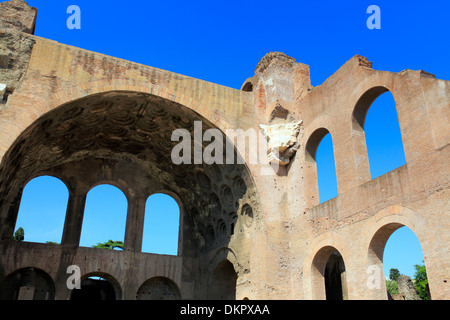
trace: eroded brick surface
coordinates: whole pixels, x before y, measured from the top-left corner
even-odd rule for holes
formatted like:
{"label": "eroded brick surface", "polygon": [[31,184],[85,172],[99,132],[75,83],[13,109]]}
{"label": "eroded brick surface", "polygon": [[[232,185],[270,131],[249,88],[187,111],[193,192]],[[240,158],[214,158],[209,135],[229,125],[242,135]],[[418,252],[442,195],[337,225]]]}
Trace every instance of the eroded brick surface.
{"label": "eroded brick surface", "polygon": [[[387,299],[382,266],[382,254],[387,238],[399,227],[406,225],[417,235],[422,246],[432,299],[450,298],[449,281],[448,129],[450,84],[422,71],[405,70],[399,73],[374,70],[366,57],[356,56],[346,62],[320,86],[311,87],[308,67],[281,53],[271,52],[256,65],[255,74],[244,82],[242,90],[236,90],[185,76],[88,51],[30,35],[31,26],[24,22],[24,33],[1,29],[0,77],[12,90],[0,106],[0,285],[21,288],[12,278],[36,279],[34,283],[22,286],[21,297],[28,297],[36,286],[55,289],[48,297],[67,300],[72,292],[66,286],[68,265],[79,265],[83,274],[98,273],[113,282],[118,299],[144,298],[149,288],[159,288],[158,297],[174,298],[324,299],[326,295],[324,275],[334,269],[340,272],[342,299]],[[185,128],[193,135],[194,121],[202,121],[204,128],[258,130],[259,126],[301,121],[296,150],[289,162],[271,175],[261,175],[262,163],[249,163],[249,147],[242,155],[246,164],[210,165],[205,164],[173,165],[170,156],[174,143],[170,138],[174,129]],[[51,173],[67,184],[70,195],[61,245],[11,242],[23,188],[30,178]],[[99,182],[117,185],[128,196],[128,207],[124,252],[78,247],[85,197],[88,191]],[[371,181],[361,116],[378,96],[388,90],[394,95],[407,164]],[[152,255],[141,253],[145,201],[150,194],[163,191],[173,195],[182,207],[180,250],[177,256]],[[315,150],[326,132],[332,133],[339,196],[319,205]],[[370,270],[381,269],[380,287],[370,285]],[[326,261],[336,261],[332,267]]]}

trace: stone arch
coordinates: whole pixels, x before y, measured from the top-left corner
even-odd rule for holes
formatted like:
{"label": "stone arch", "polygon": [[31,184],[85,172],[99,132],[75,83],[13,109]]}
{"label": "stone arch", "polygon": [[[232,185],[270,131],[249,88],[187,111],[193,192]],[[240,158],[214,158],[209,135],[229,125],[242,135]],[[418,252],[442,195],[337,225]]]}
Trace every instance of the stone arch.
{"label": "stone arch", "polygon": [[315,161],[316,159],[316,153],[321,141],[326,135],[330,133],[328,129],[321,127],[313,131],[307,139],[305,150],[306,154],[305,157],[307,161]]}
{"label": "stone arch", "polygon": [[[421,245],[425,260],[425,265],[427,265],[427,260],[422,240],[423,233],[427,230],[426,221],[412,210],[398,205],[393,205],[379,211],[373,218],[376,222],[372,224],[367,233],[368,238],[365,241],[367,256],[367,274],[371,275],[373,279],[373,290],[369,290],[373,299],[387,299],[387,293],[384,278],[383,256],[387,241],[395,231],[402,227],[408,227],[417,237]],[[374,277],[381,277],[380,281]]]}
{"label": "stone arch", "polygon": [[86,274],[81,277],[81,289],[72,289],[69,295],[69,300],[87,300],[91,301],[94,300],[122,300],[122,289],[119,282],[115,278],[109,274],[104,272],[91,272]]}
{"label": "stone arch", "polygon": [[365,127],[367,115],[373,103],[382,95],[389,92],[393,97],[393,101],[396,113],[398,114],[394,93],[384,85],[375,85],[365,90],[359,98],[353,108],[351,116],[351,133],[354,156],[357,160],[355,164],[358,175],[361,182],[369,181],[371,178],[371,172],[369,162],[369,157],[367,149],[367,144],[365,131]]}
{"label": "stone arch", "polygon": [[171,190],[162,188],[163,189],[156,189],[149,194],[148,197],[152,196],[154,194],[164,194],[170,196],[177,204],[180,209],[180,214],[181,216],[184,211],[184,205],[182,200],[180,196],[175,192]]}
{"label": "stone arch", "polygon": [[[195,94],[189,87],[185,88],[179,85],[178,91],[172,90],[168,85],[161,83],[156,84],[149,81],[141,81],[121,79],[115,79],[111,80],[97,80],[84,83],[80,83],[70,88],[59,89],[48,97],[39,98],[35,97],[32,105],[33,109],[28,108],[26,113],[21,116],[21,121],[10,125],[9,128],[14,131],[7,137],[3,137],[10,140],[1,146],[9,146],[13,144],[15,137],[18,137],[40,117],[45,115],[49,111],[54,110],[64,105],[80,99],[86,98],[92,95],[121,91],[126,92],[147,94],[164,99],[175,102],[188,108],[206,119],[208,119],[216,126],[221,129],[230,127],[224,117],[218,117],[212,108],[210,108],[194,98]],[[0,149],[0,156],[5,157],[7,152],[6,147]]]}
{"label": "stone arch", "polygon": [[94,189],[99,186],[105,185],[109,185],[119,190],[125,197],[127,201],[127,203],[130,199],[130,194],[131,190],[129,189],[127,184],[122,180],[118,180],[101,178],[87,186],[87,192],[85,193],[88,193]]}
{"label": "stone arch", "polygon": [[[107,181],[102,181],[94,184],[86,194],[86,200],[82,216],[83,218],[81,229],[80,243],[87,238],[94,234],[98,234],[103,232],[107,232],[103,238],[97,238],[96,243],[85,243],[84,246],[90,246],[105,242],[109,240],[125,242],[125,234],[127,214],[129,203],[129,199],[124,191],[120,188],[120,184]],[[124,232],[122,238],[116,238],[112,235],[116,233]],[[117,230],[120,226],[123,230],[121,231]]]}
{"label": "stone arch", "polygon": [[[387,299],[388,296],[386,288],[386,284],[384,280],[384,275],[383,256],[386,245],[388,240],[395,231],[402,227],[407,226],[403,224],[395,222],[391,222],[386,224],[379,228],[373,236],[368,249],[368,263],[369,267],[368,272],[370,272],[372,277],[372,285],[371,289],[379,289],[377,290],[373,290],[372,294],[377,294],[377,299]],[[382,279],[376,279],[376,277],[380,277]]]}
{"label": "stone arch", "polygon": [[151,195],[160,193],[161,194],[165,194],[169,196],[177,203],[179,210],[179,215],[178,236],[178,246],[177,255],[179,256],[183,255],[183,230],[184,220],[186,212],[185,205],[182,198],[180,197],[178,193],[171,190],[172,189],[164,188],[160,188],[158,189],[152,190],[146,199],[146,202]]}
{"label": "stone arch", "polygon": [[70,181],[65,175],[55,172],[51,170],[45,170],[40,172],[36,172],[25,180],[23,184],[24,187],[31,181],[37,178],[44,176],[48,176],[59,180],[62,182],[69,192],[71,191],[71,185]]}
{"label": "stone arch", "polygon": [[239,262],[239,260],[234,251],[229,248],[225,247],[223,247],[218,250],[217,250],[212,258],[209,263],[210,264],[209,271],[209,272],[213,272],[222,261],[226,260],[230,262],[233,266],[233,267],[236,271],[237,275],[238,274],[242,272],[242,266]]}
{"label": "stone arch", "polygon": [[[223,247],[216,251],[209,262],[207,286],[207,299],[220,299],[230,300],[238,299],[242,296],[249,295],[249,289],[245,286],[240,286],[244,280],[245,274],[250,273],[250,267],[241,263],[239,258],[233,250],[227,247]],[[227,287],[227,293],[223,294],[214,291],[219,291],[222,286]]]}
{"label": "stone arch", "polygon": [[44,271],[40,269],[32,267],[27,267],[16,270],[8,275],[0,281],[0,300],[54,300],[55,296],[55,287],[52,277]]}
{"label": "stone arch", "polygon": [[392,205],[378,211],[372,218],[373,223],[370,224],[370,228],[368,229],[366,234],[367,236],[364,241],[364,245],[367,249],[369,264],[377,264],[382,257],[384,246],[389,237],[394,231],[403,226],[407,227],[413,231],[422,244],[423,233],[427,231],[427,223],[425,219],[409,208],[398,205]]}
{"label": "stone arch", "polygon": [[348,299],[347,283],[345,273],[345,263],[340,251],[332,246],[325,246],[318,250],[313,259],[311,265],[311,274],[312,298],[316,300],[321,300],[325,299],[332,300],[341,300]]}
{"label": "stone arch", "polygon": [[66,89],[60,89],[51,96],[49,105],[47,98],[37,102],[37,106],[46,111],[54,109],[73,101],[91,96],[91,95],[112,93],[120,91],[134,93],[140,93],[147,94],[174,102],[184,106],[190,109],[211,122],[220,129],[230,127],[223,117],[215,117],[213,110],[194,98],[195,94],[190,92],[190,89],[181,87],[176,92],[166,84],[160,83],[156,84],[152,82],[118,79],[113,80],[98,80],[86,83],[81,83],[74,87]]}
{"label": "stone arch", "polygon": [[[150,255],[140,255],[142,240],[142,225],[146,195],[157,190],[170,190],[177,195],[183,207],[182,240],[182,255],[192,259],[183,259],[183,265],[227,245],[240,229],[219,239],[214,234],[208,240],[209,230],[224,230],[222,221],[227,230],[231,230],[231,223],[235,223],[244,202],[251,203],[254,212],[260,212],[257,190],[252,176],[246,164],[175,164],[171,159],[171,150],[177,141],[171,141],[171,134],[175,128],[184,128],[193,136],[193,121],[202,121],[204,131],[210,128],[219,129],[213,123],[196,112],[174,101],[146,93],[123,91],[115,91],[90,95],[61,105],[43,115],[22,132],[4,156],[0,168],[0,233],[3,238],[11,238],[16,214],[17,194],[21,183],[34,173],[47,171],[60,173],[69,179],[73,197],[69,205],[63,237],[63,247],[68,250],[77,250],[81,231],[80,224],[87,192],[94,183],[115,181],[126,187],[129,203],[125,236],[125,250],[137,255],[136,261],[144,260],[153,261]],[[134,266],[125,265],[125,270],[134,270]],[[93,250],[85,250],[87,256],[91,256]]]}
{"label": "stone arch", "polygon": [[[143,246],[152,244],[146,243],[146,233],[149,234],[145,227],[152,227],[149,222],[145,220],[151,218],[156,220],[157,224],[154,230],[163,228],[163,232],[171,236],[162,242],[171,242],[171,247],[173,242],[172,237],[176,236],[176,243],[177,243],[175,252],[168,248],[167,251],[159,252],[162,254],[181,255],[182,231],[183,211],[180,198],[173,192],[161,191],[153,192],[146,200],[144,226]],[[171,207],[170,214],[174,217],[169,217],[170,221],[166,221],[169,219],[162,219],[161,212],[152,211],[153,207],[149,207],[149,202],[151,197],[159,196],[162,195],[169,197],[164,200],[168,205],[170,201],[176,204],[176,208]],[[155,253],[156,252],[146,251],[143,248],[143,252]],[[178,213],[172,211],[178,209]],[[155,206],[156,202],[151,205]]]}
{"label": "stone arch", "polygon": [[[316,157],[317,150],[323,138],[328,134],[332,137],[330,132],[327,128],[321,127],[313,131],[307,139],[305,150],[305,158],[306,162],[305,175],[306,182],[309,187],[306,192],[307,192],[306,200],[309,207],[319,204],[319,188]],[[333,160],[336,168],[335,158],[333,153]],[[336,190],[338,187],[336,179]]]}
{"label": "stone arch", "polygon": [[[15,229],[22,227],[25,231],[25,237],[24,241],[31,242],[45,243],[50,240],[53,243],[61,243],[63,231],[70,191],[65,182],[57,174],[34,175],[26,181],[20,192],[21,195]],[[47,192],[48,186],[51,186],[52,194]],[[40,234],[47,234],[47,238],[42,238]],[[34,238],[28,238],[27,234],[32,234]]]}
{"label": "stone arch", "polygon": [[382,94],[390,90],[384,86],[375,86],[369,89],[368,89],[361,95],[353,109],[352,116],[352,122],[353,130],[364,130],[364,125],[367,113],[370,107],[375,100]]}
{"label": "stone arch", "polygon": [[236,287],[238,275],[232,263],[228,259],[224,259],[217,264],[214,269],[209,279],[208,284],[208,299],[217,300],[236,300]]}
{"label": "stone arch", "polygon": [[383,258],[383,253],[386,243],[389,238],[395,231],[401,227],[406,226],[401,223],[391,222],[379,228],[373,236],[368,249],[368,254],[369,264],[374,265],[382,264]]}
{"label": "stone arch", "polygon": [[[3,179],[4,184],[0,188],[0,194],[9,193],[9,198],[15,193],[9,183],[17,179],[17,171],[13,167],[21,162],[23,170],[27,170],[27,176],[38,170],[43,170],[60,165],[59,171],[64,171],[68,162],[79,163],[95,154],[95,159],[102,159],[98,165],[102,167],[121,162],[134,163],[148,172],[158,173],[164,170],[160,183],[162,189],[171,189],[170,185],[176,179],[185,177],[190,167],[171,165],[170,152],[175,143],[170,140],[170,126],[155,123],[154,119],[163,119],[176,128],[185,128],[192,130],[193,119],[202,119],[204,129],[215,126],[208,120],[202,117],[197,113],[175,102],[148,94],[124,91],[95,94],[65,104],[49,112],[38,120],[19,137],[3,160],[3,175],[7,175],[7,179]],[[221,168],[216,165],[201,165],[196,166],[195,170],[205,173],[214,183],[222,182],[230,186],[234,197],[242,197],[241,190],[234,191],[233,178],[240,174],[246,185],[253,185],[253,179],[246,165],[225,165]],[[195,190],[186,184],[186,180],[172,188],[183,199],[188,217],[192,217],[196,208],[195,200],[200,197],[189,195]],[[205,237],[204,228],[208,223],[199,224],[197,218],[193,223],[198,230],[194,237],[200,240]],[[36,146],[45,144],[44,149],[49,148],[50,143],[59,147],[52,152],[41,148],[42,152],[48,151],[45,155],[39,156]],[[12,208],[7,215],[14,219],[15,212]],[[104,130],[99,131],[99,123],[106,126]],[[31,145],[35,146],[34,150],[35,154],[31,155]],[[171,170],[166,170],[166,166],[171,166]],[[35,161],[38,155],[40,162]],[[79,171],[84,169],[78,165]]]}
{"label": "stone arch", "polygon": [[243,85],[241,90],[247,92],[251,92],[253,91],[253,87],[254,87],[252,82],[248,81]]}
{"label": "stone arch", "polygon": [[136,294],[136,300],[179,300],[182,298],[180,290],[177,284],[172,280],[166,277],[157,276],[149,279],[144,282],[140,287]]}

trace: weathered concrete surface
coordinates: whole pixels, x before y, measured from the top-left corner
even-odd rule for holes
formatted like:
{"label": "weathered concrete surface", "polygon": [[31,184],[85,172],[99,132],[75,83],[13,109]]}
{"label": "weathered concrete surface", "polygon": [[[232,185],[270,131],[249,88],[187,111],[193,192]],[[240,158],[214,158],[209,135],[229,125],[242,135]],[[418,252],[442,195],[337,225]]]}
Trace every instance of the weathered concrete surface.
{"label": "weathered concrete surface", "polygon": [[30,34],[34,34],[35,27],[37,14],[37,9],[29,6],[24,0],[13,0],[0,3],[0,28],[5,31],[12,32],[21,32]]}
{"label": "weathered concrete surface", "polygon": [[398,279],[398,289],[399,293],[403,298],[403,300],[421,300],[421,299],[414,287],[414,285],[411,280],[410,277],[404,275],[400,275]]}
{"label": "weathered concrete surface", "polygon": [[[223,296],[241,299],[325,299],[325,268],[330,256],[338,252],[345,265],[342,287],[347,299],[387,299],[384,281],[377,288],[369,285],[371,267],[378,267],[382,275],[382,253],[388,237],[399,227],[408,226],[417,236],[422,246],[432,299],[449,299],[449,246],[448,161],[450,84],[425,72],[408,70],[398,73],[374,70],[366,58],[356,55],[319,86],[311,87],[308,67],[281,53],[271,52],[257,64],[255,75],[244,82],[242,90],[236,90],[185,76],[61,44],[20,32],[28,44],[24,48],[10,47],[10,53],[23,57],[26,66],[11,68],[18,71],[14,90],[0,107],[0,286],[18,272],[24,280],[32,268],[43,271],[39,281],[24,281],[23,288],[52,281],[55,299],[67,299],[72,292],[66,286],[68,265],[79,264],[83,276],[100,275],[115,284],[117,298],[132,299],[143,297],[142,288],[178,288],[182,299],[211,297],[215,285],[237,288]],[[262,163],[248,163],[237,165],[175,165],[170,161],[171,133],[177,127],[192,130],[194,121],[202,121],[204,128],[258,130],[258,126],[302,122],[297,138],[298,147],[287,165],[269,175],[261,175]],[[31,178],[50,173],[65,182],[70,193],[62,244],[58,246],[11,242],[23,188]],[[127,196],[129,203],[124,252],[78,247],[85,197],[90,188],[101,182],[118,186]],[[394,95],[407,164],[371,181],[364,135],[364,116],[373,101],[388,90]],[[178,256],[163,256],[140,253],[145,201],[150,194],[159,191],[173,195],[182,209],[180,225],[180,248]],[[339,196],[319,205],[315,152],[323,136],[328,132],[332,134]],[[2,41],[7,44],[12,32],[4,31]],[[231,262],[236,276],[231,271],[225,261]],[[245,160],[249,158],[248,149],[242,155]],[[154,278],[162,280],[155,286]]]}
{"label": "weathered concrete surface", "polygon": [[8,92],[14,91],[19,84],[28,66],[29,59],[34,42],[34,40],[30,35],[34,34],[36,20],[37,10],[28,6],[26,2],[22,0],[14,0],[0,3],[0,83],[5,84]]}

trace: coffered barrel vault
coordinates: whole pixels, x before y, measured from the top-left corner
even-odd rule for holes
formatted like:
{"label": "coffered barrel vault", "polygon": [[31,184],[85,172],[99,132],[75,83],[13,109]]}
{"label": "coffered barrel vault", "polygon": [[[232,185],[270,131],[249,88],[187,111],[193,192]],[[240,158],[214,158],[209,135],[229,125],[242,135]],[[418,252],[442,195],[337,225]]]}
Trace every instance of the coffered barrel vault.
{"label": "coffered barrel vault", "polygon": [[[405,70],[397,73],[375,70],[367,58],[355,55],[319,86],[313,87],[310,81],[310,67],[280,52],[271,52],[264,56],[239,90],[62,44],[33,35],[37,12],[22,0],[13,0],[0,3],[0,46],[0,127],[0,299],[79,299],[81,293],[67,285],[69,266],[78,266],[83,284],[112,299],[321,299],[329,297],[344,299],[388,299],[384,280],[377,286],[368,285],[371,270],[383,269],[383,249],[389,236],[401,226],[407,226],[416,234],[422,246],[432,300],[450,298],[449,277],[448,131],[450,84],[423,70]],[[61,244],[44,244],[12,240],[24,188],[31,179],[44,175],[56,177],[68,187],[69,195]],[[123,251],[81,247],[79,243],[87,193],[94,187],[106,183],[118,187],[125,195],[128,203]],[[407,164],[371,180],[364,130],[365,117],[373,101],[389,90],[394,99]],[[166,193],[176,200],[180,209],[178,255],[160,255],[141,252],[146,199],[154,193]],[[227,147],[223,146],[223,161],[179,163],[173,160],[173,150],[180,141],[172,137],[177,128],[188,135],[192,151],[211,152],[212,139],[201,139],[209,129],[214,129],[222,141],[231,142],[234,162],[225,161]],[[321,139],[328,133],[332,135],[339,196],[319,204],[316,160],[316,152]],[[253,133],[260,133],[269,147],[263,157],[254,159]],[[230,136],[227,132],[239,132],[244,135]],[[105,279],[97,283],[93,277]]]}

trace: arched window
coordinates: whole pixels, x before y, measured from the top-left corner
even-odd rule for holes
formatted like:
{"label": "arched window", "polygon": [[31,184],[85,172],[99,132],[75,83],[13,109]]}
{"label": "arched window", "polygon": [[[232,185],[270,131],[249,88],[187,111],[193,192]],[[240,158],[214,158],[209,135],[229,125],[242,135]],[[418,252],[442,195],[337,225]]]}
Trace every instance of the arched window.
{"label": "arched window", "polygon": [[125,229],[128,203],[125,195],[120,189],[111,185],[104,184],[95,187],[88,192],[85,206],[81,236],[80,241],[80,246],[91,247],[100,244],[104,244],[112,240],[112,243],[117,242],[124,242]]}
{"label": "arched window", "polygon": [[327,246],[320,249],[316,254],[313,260],[312,267],[313,295],[313,299],[342,300],[348,299],[348,297],[345,264],[340,252],[331,246]]}
{"label": "arched window", "polygon": [[[398,289],[398,278],[394,280],[390,279],[395,274],[395,270],[397,270],[399,275],[407,276],[412,282],[415,278],[417,270],[416,265],[424,266],[424,259],[420,242],[412,230],[405,226],[403,226],[392,233],[386,243],[383,255],[383,266],[385,277],[393,281],[397,281],[392,283],[393,286],[397,285],[397,294],[404,294],[401,287],[399,293]],[[423,289],[424,297],[429,295],[428,289],[425,285],[424,287],[419,289],[419,291]],[[394,269],[394,273],[390,271]],[[392,288],[388,288],[389,291]]]}
{"label": "arched window", "polygon": [[[307,143],[306,148],[307,155],[306,156],[307,161],[310,162],[312,167],[308,176],[310,181],[307,183],[313,183],[313,180],[317,180],[319,203],[322,203],[335,197],[338,195],[338,191],[334,155],[332,137],[328,130],[324,128],[318,129],[312,134]],[[314,197],[317,195],[311,195]]]}
{"label": "arched window", "polygon": [[[398,270],[398,275],[408,276],[411,281],[414,279],[416,271],[415,265],[417,265],[425,267],[421,245],[418,239],[412,230],[400,223],[389,223],[378,230],[372,238],[369,249],[369,262],[373,265],[378,267],[384,276],[383,278],[389,279],[386,283],[386,288],[388,292],[392,289],[391,285],[396,285],[397,283],[390,283],[391,273],[392,269]],[[422,292],[424,296],[430,295],[428,289],[425,285]],[[387,294],[385,290],[379,298],[385,298]],[[406,294],[403,292],[394,292],[394,294]],[[381,288],[385,288],[384,283],[381,283]],[[395,282],[398,280],[394,279]]]}
{"label": "arched window", "polygon": [[316,157],[317,172],[318,178],[319,194],[320,204],[335,197],[338,195],[338,191],[337,184],[335,164],[334,158],[333,141],[330,133],[328,133],[322,140],[317,150]]}
{"label": "arched window", "polygon": [[395,102],[391,92],[388,91],[379,96],[372,104],[367,114],[364,128],[371,175],[373,179],[399,167],[406,164],[401,134],[396,111]]}
{"label": "arched window", "polygon": [[180,222],[180,209],[175,199],[166,194],[158,193],[152,195],[147,199],[145,211],[144,227],[144,231],[142,248],[142,252],[161,254],[178,255]]}
{"label": "arched window", "polygon": [[[362,157],[368,157],[371,178],[373,179],[397,168],[406,163],[401,134],[396,109],[395,102],[392,93],[383,87],[374,87],[366,92],[359,100],[355,108],[353,115],[353,136],[359,139],[355,144],[356,148],[355,153],[360,162],[362,162]],[[363,150],[364,140],[365,139],[366,150]]]}
{"label": "arched window", "polygon": [[24,231],[24,241],[43,243],[51,242],[52,243],[60,243],[62,236],[69,195],[66,185],[60,179],[50,176],[40,176],[28,182],[23,191],[18,216],[15,227],[15,232],[21,227]]}

